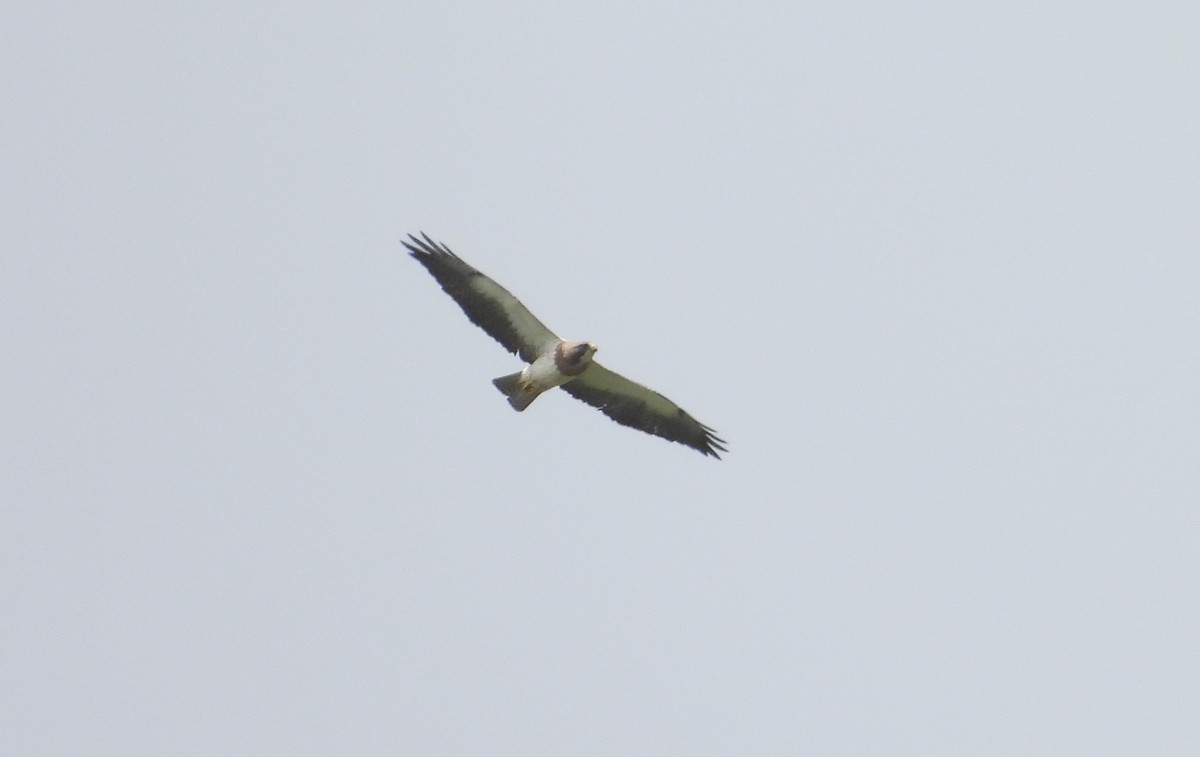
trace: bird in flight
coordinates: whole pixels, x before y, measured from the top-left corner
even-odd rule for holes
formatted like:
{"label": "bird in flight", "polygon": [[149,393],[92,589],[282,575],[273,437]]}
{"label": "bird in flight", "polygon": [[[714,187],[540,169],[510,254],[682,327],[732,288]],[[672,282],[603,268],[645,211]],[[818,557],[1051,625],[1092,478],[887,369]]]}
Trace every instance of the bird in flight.
{"label": "bird in flight", "polygon": [[528,364],[523,370],[492,380],[514,409],[522,412],[542,393],[560,385],[569,395],[595,407],[618,423],[682,444],[719,459],[719,452],[726,452],[725,441],[665,396],[605,368],[593,359],[598,347],[587,341],[564,341],[548,328],[510,292],[454,254],[445,244],[437,244],[424,232],[419,239],[411,234],[405,244],[411,256],[423,265],[446,292],[455,300],[470,320]]}

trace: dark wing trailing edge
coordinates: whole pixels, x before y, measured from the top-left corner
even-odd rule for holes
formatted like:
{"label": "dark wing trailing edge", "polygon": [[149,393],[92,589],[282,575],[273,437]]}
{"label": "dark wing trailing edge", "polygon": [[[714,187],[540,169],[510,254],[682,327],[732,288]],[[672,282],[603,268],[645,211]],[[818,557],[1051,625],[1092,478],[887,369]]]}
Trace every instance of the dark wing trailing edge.
{"label": "dark wing trailing edge", "polygon": [[718,452],[725,452],[724,440],[716,436],[714,430],[697,421],[679,406],[664,396],[617,374],[592,361],[591,365],[578,377],[562,385],[562,389],[576,398],[599,409],[616,422],[687,446],[720,459]]}
{"label": "dark wing trailing edge", "polygon": [[493,280],[463,261],[445,245],[436,243],[422,232],[420,239],[410,234],[409,241],[402,241],[412,256],[428,270],[441,286],[459,305],[469,319],[495,339],[508,350],[531,363],[542,353],[552,348],[561,340],[543,324],[513,295]]}

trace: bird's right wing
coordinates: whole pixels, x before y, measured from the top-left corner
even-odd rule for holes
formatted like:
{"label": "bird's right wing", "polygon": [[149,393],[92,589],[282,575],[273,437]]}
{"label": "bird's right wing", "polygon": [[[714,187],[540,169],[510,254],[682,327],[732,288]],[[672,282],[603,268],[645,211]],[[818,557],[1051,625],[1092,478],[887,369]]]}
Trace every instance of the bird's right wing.
{"label": "bird's right wing", "polygon": [[456,301],[470,320],[490,335],[509,351],[518,355],[530,364],[540,355],[554,348],[560,339],[528,310],[516,297],[493,280],[465,262],[443,244],[437,244],[422,232],[422,239],[409,235],[410,241],[402,241],[412,256],[429,271],[445,291]]}

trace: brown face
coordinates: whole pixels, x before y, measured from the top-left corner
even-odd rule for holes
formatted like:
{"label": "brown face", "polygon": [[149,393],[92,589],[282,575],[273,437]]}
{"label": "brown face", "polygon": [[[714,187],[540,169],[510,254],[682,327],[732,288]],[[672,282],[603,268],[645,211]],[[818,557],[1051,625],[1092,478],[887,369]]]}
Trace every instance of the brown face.
{"label": "brown face", "polygon": [[585,342],[565,342],[560,344],[556,352],[556,363],[558,370],[567,375],[577,375],[583,371],[590,362],[592,354],[597,350],[595,345]]}
{"label": "brown face", "polygon": [[586,343],[581,343],[574,348],[571,352],[571,358],[573,363],[578,364],[583,362],[588,357],[591,350],[591,345]]}

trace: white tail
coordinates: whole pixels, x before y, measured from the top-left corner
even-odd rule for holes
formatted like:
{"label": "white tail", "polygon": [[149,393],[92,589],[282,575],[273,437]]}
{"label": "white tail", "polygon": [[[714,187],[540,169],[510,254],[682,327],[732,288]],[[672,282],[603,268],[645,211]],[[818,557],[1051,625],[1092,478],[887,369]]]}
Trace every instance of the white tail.
{"label": "white tail", "polygon": [[510,405],[519,412],[525,410],[541,393],[524,388],[520,380],[521,372],[495,378],[493,383],[508,399]]}

